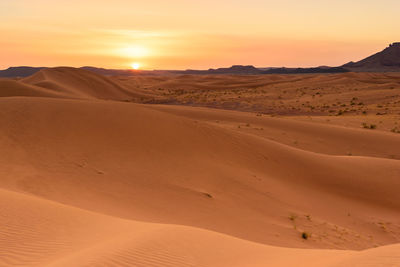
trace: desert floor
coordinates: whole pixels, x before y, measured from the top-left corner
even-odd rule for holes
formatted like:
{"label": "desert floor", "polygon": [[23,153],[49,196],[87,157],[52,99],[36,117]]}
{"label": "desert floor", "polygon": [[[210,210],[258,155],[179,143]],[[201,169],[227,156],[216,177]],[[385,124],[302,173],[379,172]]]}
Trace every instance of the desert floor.
{"label": "desert floor", "polygon": [[81,69],[65,68],[50,68],[23,79],[0,79],[0,266],[227,266],[400,266],[400,73],[355,73],[320,75],[267,75],[253,76],[205,75],[105,77]]}

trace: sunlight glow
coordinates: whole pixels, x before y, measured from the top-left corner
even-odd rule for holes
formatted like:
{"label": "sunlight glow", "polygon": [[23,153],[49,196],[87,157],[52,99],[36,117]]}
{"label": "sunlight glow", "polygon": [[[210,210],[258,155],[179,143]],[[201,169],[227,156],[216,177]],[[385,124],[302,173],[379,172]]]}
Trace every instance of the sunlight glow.
{"label": "sunlight glow", "polygon": [[146,57],[149,53],[148,49],[142,46],[136,45],[135,46],[131,46],[127,47],[121,49],[120,54],[125,57],[134,58],[139,58]]}
{"label": "sunlight glow", "polygon": [[135,62],[136,63],[132,63],[131,67],[133,68],[131,69],[138,70],[140,68],[140,64]]}
{"label": "sunlight glow", "polygon": [[282,1],[264,0],[234,1],[225,0],[219,1],[204,0],[200,3],[196,1],[170,0],[137,1],[119,0],[112,1],[44,0],[0,0],[1,35],[0,42],[0,69],[5,69],[11,66],[78,66],[87,65],[116,69],[125,68],[131,69],[132,62],[141,62],[140,69],[203,69],[241,65],[252,65],[260,67],[311,67],[325,65],[340,66],[349,61],[357,61],[383,49],[390,43],[399,41],[400,20],[394,20],[400,9],[400,0],[364,0],[350,1],[286,0]]}

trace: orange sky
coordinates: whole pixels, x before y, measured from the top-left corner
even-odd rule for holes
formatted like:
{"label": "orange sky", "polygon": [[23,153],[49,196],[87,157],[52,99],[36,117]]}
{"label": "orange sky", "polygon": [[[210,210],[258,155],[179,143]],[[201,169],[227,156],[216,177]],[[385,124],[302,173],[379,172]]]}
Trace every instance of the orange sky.
{"label": "orange sky", "polygon": [[301,66],[340,65],[351,60],[355,61],[383,49],[391,42],[400,41],[400,20],[397,19],[400,6],[400,0],[318,0],[273,0],[221,0],[217,1],[205,0],[200,1],[186,0],[149,0],[145,1],[119,0],[80,1],[76,0],[0,0],[0,23],[0,68],[23,65],[38,66],[94,66],[110,68],[129,68],[135,62],[145,69],[175,69],[221,67],[236,64],[251,64],[259,67],[278,66]]}

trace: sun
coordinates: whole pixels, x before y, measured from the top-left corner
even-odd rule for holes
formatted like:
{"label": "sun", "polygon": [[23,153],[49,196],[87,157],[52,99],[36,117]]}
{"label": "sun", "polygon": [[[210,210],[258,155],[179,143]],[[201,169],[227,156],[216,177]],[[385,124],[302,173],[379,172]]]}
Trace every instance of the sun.
{"label": "sun", "polygon": [[137,70],[140,68],[140,64],[135,62],[136,63],[132,63],[131,65],[132,69]]}

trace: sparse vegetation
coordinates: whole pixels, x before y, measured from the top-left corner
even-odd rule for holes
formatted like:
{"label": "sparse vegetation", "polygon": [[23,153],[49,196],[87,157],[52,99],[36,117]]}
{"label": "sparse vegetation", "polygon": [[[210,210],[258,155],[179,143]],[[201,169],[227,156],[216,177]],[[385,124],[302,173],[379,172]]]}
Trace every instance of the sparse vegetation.
{"label": "sparse vegetation", "polygon": [[400,129],[396,126],[397,127],[392,128],[390,131],[394,133],[400,133]]}
{"label": "sparse vegetation", "polygon": [[306,232],[302,232],[301,237],[302,235],[302,238],[306,240],[310,238],[311,236],[312,235]]}
{"label": "sparse vegetation", "polygon": [[378,127],[374,124],[368,124],[364,122],[365,123],[362,123],[363,128],[368,129],[375,129]]}

